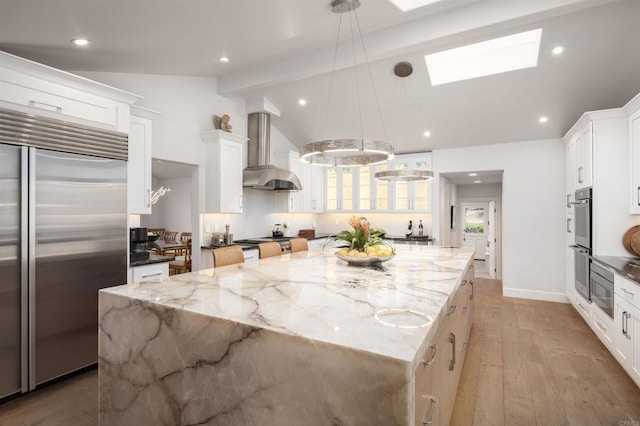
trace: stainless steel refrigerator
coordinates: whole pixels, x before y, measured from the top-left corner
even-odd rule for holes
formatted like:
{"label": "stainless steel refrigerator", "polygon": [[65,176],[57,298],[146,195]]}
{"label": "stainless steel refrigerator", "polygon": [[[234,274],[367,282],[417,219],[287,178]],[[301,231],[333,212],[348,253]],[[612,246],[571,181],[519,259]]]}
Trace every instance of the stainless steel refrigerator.
{"label": "stainless steel refrigerator", "polygon": [[0,398],[34,389],[39,385],[97,362],[97,297],[98,289],[125,283],[127,263],[126,166],[127,136],[120,133],[104,131],[8,110],[0,109]]}

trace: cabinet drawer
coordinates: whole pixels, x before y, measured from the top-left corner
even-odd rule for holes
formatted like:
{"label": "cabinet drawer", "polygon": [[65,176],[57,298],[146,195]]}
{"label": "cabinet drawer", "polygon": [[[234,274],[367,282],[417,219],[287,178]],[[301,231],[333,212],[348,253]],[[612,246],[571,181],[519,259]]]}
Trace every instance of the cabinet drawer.
{"label": "cabinet drawer", "polygon": [[[417,368],[415,374],[415,424],[421,426],[425,424],[435,425],[439,424],[439,398],[435,395],[436,391],[435,387],[438,383],[437,377],[438,375],[438,366],[434,357],[434,362],[428,365],[423,362]],[[433,353],[430,347],[426,354],[430,357]]]}
{"label": "cabinet drawer", "polygon": [[131,274],[132,282],[156,281],[161,279],[163,277],[168,277],[169,273],[168,266],[168,262],[138,266],[131,268]]}
{"label": "cabinet drawer", "polygon": [[578,312],[584,319],[587,324],[591,325],[592,321],[591,314],[591,304],[579,295],[575,293],[572,297],[572,303],[574,307]]}
{"label": "cabinet drawer", "polygon": [[612,351],[614,350],[614,341],[615,337],[614,330],[614,323],[612,318],[610,317],[597,306],[592,306],[592,322],[591,327],[600,340]]}
{"label": "cabinet drawer", "polygon": [[110,99],[95,95],[57,83],[9,70],[3,70],[0,79],[0,86],[1,100],[8,103],[30,108],[34,113],[45,112],[47,116],[64,119],[69,118],[77,118],[94,123],[98,123],[118,129],[118,102]]}
{"label": "cabinet drawer", "polygon": [[614,277],[614,293],[630,303],[636,307],[640,309],[640,285],[619,275],[615,274]]}

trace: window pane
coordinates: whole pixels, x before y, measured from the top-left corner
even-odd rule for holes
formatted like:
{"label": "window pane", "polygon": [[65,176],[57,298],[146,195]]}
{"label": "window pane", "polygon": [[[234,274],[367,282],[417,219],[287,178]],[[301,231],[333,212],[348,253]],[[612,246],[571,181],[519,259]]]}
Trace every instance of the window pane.
{"label": "window pane", "polygon": [[359,168],[359,208],[362,210],[371,210],[371,167],[367,166],[363,166]]}
{"label": "window pane", "polygon": [[353,184],[354,168],[342,168],[342,210],[353,210]]}
{"label": "window pane", "polygon": [[[389,206],[388,191],[388,181],[376,181],[376,209],[381,210],[388,210]],[[388,165],[385,164],[376,166],[376,171],[384,171],[388,170]]]}
{"label": "window pane", "polygon": [[484,216],[484,208],[465,208],[465,232],[470,233],[484,234],[484,225],[485,221]]}
{"label": "window pane", "polygon": [[337,210],[337,170],[334,168],[329,168],[327,171],[327,194],[326,198],[327,202],[327,210]]}
{"label": "window pane", "polygon": [[[395,182],[395,208],[401,210],[405,210],[409,208],[408,187],[408,182]],[[401,170],[408,169],[408,163],[399,163],[395,165],[395,170]]]}

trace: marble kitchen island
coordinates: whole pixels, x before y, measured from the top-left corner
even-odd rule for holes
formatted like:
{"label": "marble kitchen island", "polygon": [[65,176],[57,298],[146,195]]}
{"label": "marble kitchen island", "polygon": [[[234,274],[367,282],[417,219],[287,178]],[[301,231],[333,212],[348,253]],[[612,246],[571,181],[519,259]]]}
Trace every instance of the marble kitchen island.
{"label": "marble kitchen island", "polygon": [[[469,327],[447,323],[456,311],[453,298],[469,287],[472,300],[473,250],[422,246],[400,246],[396,257],[376,268],[350,266],[335,257],[332,250],[299,252],[253,262],[173,276],[168,279],[100,290],[99,309],[99,375],[100,425],[256,425],[421,425],[423,415],[436,416],[448,405],[443,402],[439,409],[427,383],[436,382],[436,389],[445,368],[432,364],[438,353],[437,340],[445,327],[468,336]],[[452,372],[461,346],[454,338],[450,356],[440,356]],[[471,312],[467,305],[457,311],[470,317]]]}

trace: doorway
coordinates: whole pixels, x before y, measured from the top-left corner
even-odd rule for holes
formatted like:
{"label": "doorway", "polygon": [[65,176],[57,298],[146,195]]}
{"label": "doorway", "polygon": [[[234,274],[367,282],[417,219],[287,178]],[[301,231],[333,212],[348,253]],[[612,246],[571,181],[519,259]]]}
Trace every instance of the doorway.
{"label": "doorway", "polygon": [[475,249],[475,260],[485,260],[489,225],[488,220],[488,212],[489,208],[488,203],[462,203],[462,238],[464,247],[471,247]]}

